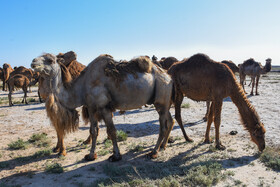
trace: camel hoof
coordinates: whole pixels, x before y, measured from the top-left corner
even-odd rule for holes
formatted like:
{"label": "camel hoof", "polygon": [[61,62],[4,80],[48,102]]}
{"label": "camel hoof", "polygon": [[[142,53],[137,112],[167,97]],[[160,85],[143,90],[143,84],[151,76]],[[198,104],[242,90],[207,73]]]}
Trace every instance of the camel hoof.
{"label": "camel hoof", "polygon": [[97,159],[97,155],[95,152],[92,157],[91,155],[93,154],[89,154],[85,155],[84,159],[87,161],[92,161],[96,159]]}
{"label": "camel hoof", "polygon": [[59,152],[60,149],[57,147],[55,147],[55,149],[54,147],[52,151],[55,153]]}
{"label": "camel hoof", "polygon": [[226,148],[226,147],[220,144],[221,145],[216,145],[216,149],[221,150],[225,150]]}
{"label": "camel hoof", "polygon": [[205,139],[203,143],[208,144],[214,143],[213,142],[213,140],[209,139]]}
{"label": "camel hoof", "polygon": [[122,160],[122,156],[120,154],[119,156],[111,155],[108,160],[111,162],[116,162]]}
{"label": "camel hoof", "polygon": [[255,94],[252,93],[249,95],[253,96]]}
{"label": "camel hoof", "polygon": [[154,159],[158,157],[158,154],[153,152],[149,152],[151,153],[147,154],[147,158],[152,159]]}
{"label": "camel hoof", "polygon": [[189,142],[194,142],[194,140],[190,138],[187,138],[186,141]]}
{"label": "camel hoof", "polygon": [[58,156],[61,157],[65,157],[66,155],[66,151],[62,151],[64,152],[59,152]]}
{"label": "camel hoof", "polygon": [[203,121],[206,122],[207,121],[207,117],[203,117]]}
{"label": "camel hoof", "polygon": [[257,95],[259,95],[259,93],[254,94]]}

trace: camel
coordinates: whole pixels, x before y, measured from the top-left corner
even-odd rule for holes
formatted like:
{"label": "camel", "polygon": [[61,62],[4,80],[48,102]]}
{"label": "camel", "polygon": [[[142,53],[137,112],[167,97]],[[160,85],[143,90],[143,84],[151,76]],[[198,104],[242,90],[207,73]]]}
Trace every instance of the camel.
{"label": "camel", "polygon": [[78,122],[78,114],[76,108],[83,105],[87,107],[88,115],[90,123],[90,132],[92,139],[92,146],[89,154],[85,155],[85,160],[94,160],[97,158],[96,151],[96,142],[99,131],[98,121],[104,120],[107,130],[108,137],[112,140],[113,146],[113,154],[109,158],[109,162],[118,161],[122,159],[118,146],[116,138],[116,132],[111,113],[117,109],[124,110],[129,110],[137,108],[145,104],[154,104],[159,115],[160,127],[159,136],[155,148],[149,154],[150,158],[156,158],[160,147],[165,148],[169,136],[174,124],[173,120],[169,111],[171,101],[173,82],[166,72],[153,64],[149,58],[145,57],[140,57],[125,63],[118,63],[109,55],[101,55],[92,61],[85,69],[76,80],[72,81],[69,71],[63,64],[59,62],[57,56],[50,54],[44,54],[32,60],[31,67],[49,82],[51,89],[51,94],[48,98],[49,107],[47,108],[47,112],[50,110],[63,110],[64,115],[57,116],[57,121],[64,123],[73,130]]}
{"label": "camel", "polygon": [[214,120],[215,127],[215,136],[216,148],[221,150],[225,149],[220,140],[219,130],[221,121],[221,114],[223,99],[229,96],[238,109],[241,117],[243,126],[249,131],[252,141],[257,144],[259,150],[263,151],[265,147],[265,128],[253,106],[251,105],[244,92],[241,86],[237,81],[232,71],[224,64],[214,61],[204,54],[196,54],[189,58],[173,65],[168,71],[174,81],[175,93],[174,101],[175,103],[175,118],[182,130],[186,141],[193,141],[187,135],[182,124],[181,111],[180,107],[184,96],[196,101],[212,101],[209,114],[208,116],[207,125],[205,136],[205,143],[210,143],[211,141],[209,135],[211,125]]}
{"label": "camel", "polygon": [[258,90],[259,79],[261,75],[261,74],[265,74],[269,72],[271,69],[271,60],[270,58],[266,59],[266,63],[264,67],[262,67],[261,63],[256,62],[253,58],[251,58],[243,62],[243,64],[241,64],[239,70],[240,78],[240,82],[245,92],[244,83],[245,80],[247,74],[248,75],[251,77],[252,87],[250,95],[253,95],[254,86],[256,86],[255,94],[258,95],[259,95]]}
{"label": "camel", "polygon": [[[67,131],[68,124],[66,124],[62,122],[57,120],[58,116],[63,115],[57,110],[49,110],[48,113],[49,116],[53,116],[49,119],[51,120],[51,124],[55,127],[57,134],[57,139],[58,139],[56,147],[53,150],[53,152],[57,152],[60,154],[58,155],[66,156],[66,147],[64,144],[64,137],[66,133],[69,133],[73,131],[71,129]],[[67,66],[68,71],[69,71],[73,81],[76,79],[85,67],[84,65],[76,61],[76,56],[78,55],[72,51],[70,51],[66,53],[61,53],[57,55],[57,57],[63,64]],[[47,100],[47,98],[52,94],[49,82],[45,80],[44,76],[40,76],[39,79],[38,93],[40,102],[43,102],[43,100]],[[86,122],[87,120],[84,116],[86,109],[84,105],[82,109],[82,111],[83,117]],[[85,142],[84,140],[84,144],[89,144],[91,141],[91,136],[89,136]],[[53,103],[47,102],[46,103],[45,102],[46,108],[50,108],[52,107],[47,105],[52,104]],[[72,60],[71,62],[69,61]]]}
{"label": "camel", "polygon": [[3,86],[2,90],[5,91],[7,91],[7,88],[6,83],[8,80],[10,76],[10,72],[11,73],[14,71],[10,64],[4,63],[3,66],[3,71],[4,77]]}
{"label": "camel", "polygon": [[175,63],[179,61],[180,60],[178,60],[174,57],[166,57],[168,58],[163,57],[159,62],[161,65],[163,69],[167,70]]}
{"label": "camel", "polygon": [[32,82],[29,81],[29,78],[24,75],[20,74],[16,74],[9,78],[9,80],[7,82],[8,87],[9,91],[8,97],[9,101],[9,106],[13,106],[12,98],[11,96],[13,92],[14,88],[14,87],[21,88],[22,88],[23,92],[24,92],[24,96],[22,102],[23,103],[28,104],[27,99],[26,101],[27,93],[27,87],[31,85],[35,85],[37,81],[38,80],[35,80]]}
{"label": "camel", "polygon": [[[29,82],[31,82],[36,79],[37,81],[38,79],[37,74],[33,74],[32,70],[24,67],[25,66],[21,66],[14,68],[14,71],[10,73],[10,76],[8,77],[12,77],[17,74],[21,74],[25,76],[29,79]],[[29,87],[29,91],[30,93],[32,92],[31,89],[31,85],[27,86]]]}
{"label": "camel", "polygon": [[2,87],[4,84],[4,73],[2,68],[0,66],[0,79],[2,82]]}

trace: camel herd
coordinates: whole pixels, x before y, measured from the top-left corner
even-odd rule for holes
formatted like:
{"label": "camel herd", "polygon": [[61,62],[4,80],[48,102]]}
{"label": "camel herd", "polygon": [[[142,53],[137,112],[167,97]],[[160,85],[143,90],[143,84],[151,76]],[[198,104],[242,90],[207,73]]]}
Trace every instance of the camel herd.
{"label": "camel herd", "polygon": [[[124,111],[138,108],[146,104],[153,104],[159,115],[160,130],[157,142],[153,150],[147,155],[151,158],[156,158],[160,148],[165,148],[167,144],[171,130],[173,129],[174,121],[169,111],[172,102],[175,106],[175,118],[181,129],[186,141],[193,141],[185,132],[181,116],[181,106],[184,96],[196,101],[206,101],[208,107],[204,118],[207,122],[205,137],[205,143],[211,143],[209,133],[211,125],[214,121],[216,148],[222,150],[226,147],[221,143],[219,132],[223,99],[229,96],[237,107],[240,114],[243,126],[249,131],[252,140],[261,152],[265,147],[265,128],[254,108],[248,100],[245,94],[244,85],[245,75],[250,76],[252,81],[251,95],[253,95],[253,89],[256,84],[256,95],[258,95],[258,86],[260,75],[269,72],[271,68],[271,59],[267,59],[264,67],[252,58],[237,66],[231,61],[216,62],[204,54],[197,54],[180,61],[173,57],[162,58],[159,62],[154,55],[151,60],[148,56],[143,56],[127,61],[116,61],[111,55],[101,55],[92,61],[87,67],[78,62],[76,53],[71,51],[55,55],[47,53],[33,59],[31,65],[32,69],[28,69],[21,66],[13,69],[7,62],[0,70],[0,76],[3,82],[3,91],[9,88],[9,105],[13,106],[11,95],[15,87],[22,88],[24,92],[23,102],[27,103],[26,99],[27,87],[39,83],[38,90],[40,101],[45,101],[46,110],[52,124],[56,129],[58,141],[54,151],[66,156],[66,149],[63,141],[65,134],[78,130],[79,116],[77,108],[82,106],[82,115],[85,122],[90,122],[90,130],[89,137],[84,143],[92,143],[90,153],[85,156],[85,160],[93,160],[97,159],[96,148],[97,137],[99,133],[99,122],[103,120],[107,128],[107,137],[113,141],[113,155],[109,157],[109,161],[117,161],[122,159],[117,143],[116,130],[113,121],[113,112],[117,110]],[[240,76],[240,84],[235,77],[236,71]]]}

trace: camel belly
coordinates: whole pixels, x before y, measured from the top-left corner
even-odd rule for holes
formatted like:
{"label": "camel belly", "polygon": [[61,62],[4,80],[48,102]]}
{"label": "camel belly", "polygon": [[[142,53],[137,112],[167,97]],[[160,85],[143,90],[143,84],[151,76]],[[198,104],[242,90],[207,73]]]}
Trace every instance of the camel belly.
{"label": "camel belly", "polygon": [[138,79],[131,75],[128,75],[127,78],[118,85],[114,84],[111,84],[109,91],[110,94],[115,105],[117,109],[124,110],[129,110],[138,108],[148,103],[154,95],[155,82],[155,78],[151,75],[153,74],[148,74],[146,73],[142,74],[138,73]]}

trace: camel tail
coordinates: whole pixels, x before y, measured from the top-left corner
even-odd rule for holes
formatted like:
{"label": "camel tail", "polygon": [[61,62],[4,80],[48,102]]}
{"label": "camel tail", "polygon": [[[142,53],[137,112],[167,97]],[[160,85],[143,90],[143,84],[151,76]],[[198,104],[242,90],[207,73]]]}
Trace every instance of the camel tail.
{"label": "camel tail", "polygon": [[89,122],[89,115],[88,108],[85,106],[83,106],[82,109],[82,116],[83,120],[85,123],[86,124],[90,123]]}
{"label": "camel tail", "polygon": [[260,124],[261,124],[259,115],[257,113],[254,108],[251,104],[249,100],[247,98],[241,86],[237,81],[238,80],[234,79],[234,83],[232,87],[231,95],[230,96],[233,102],[237,107],[239,111],[241,117],[241,121],[246,130],[248,130],[250,133],[254,131],[259,123]]}

